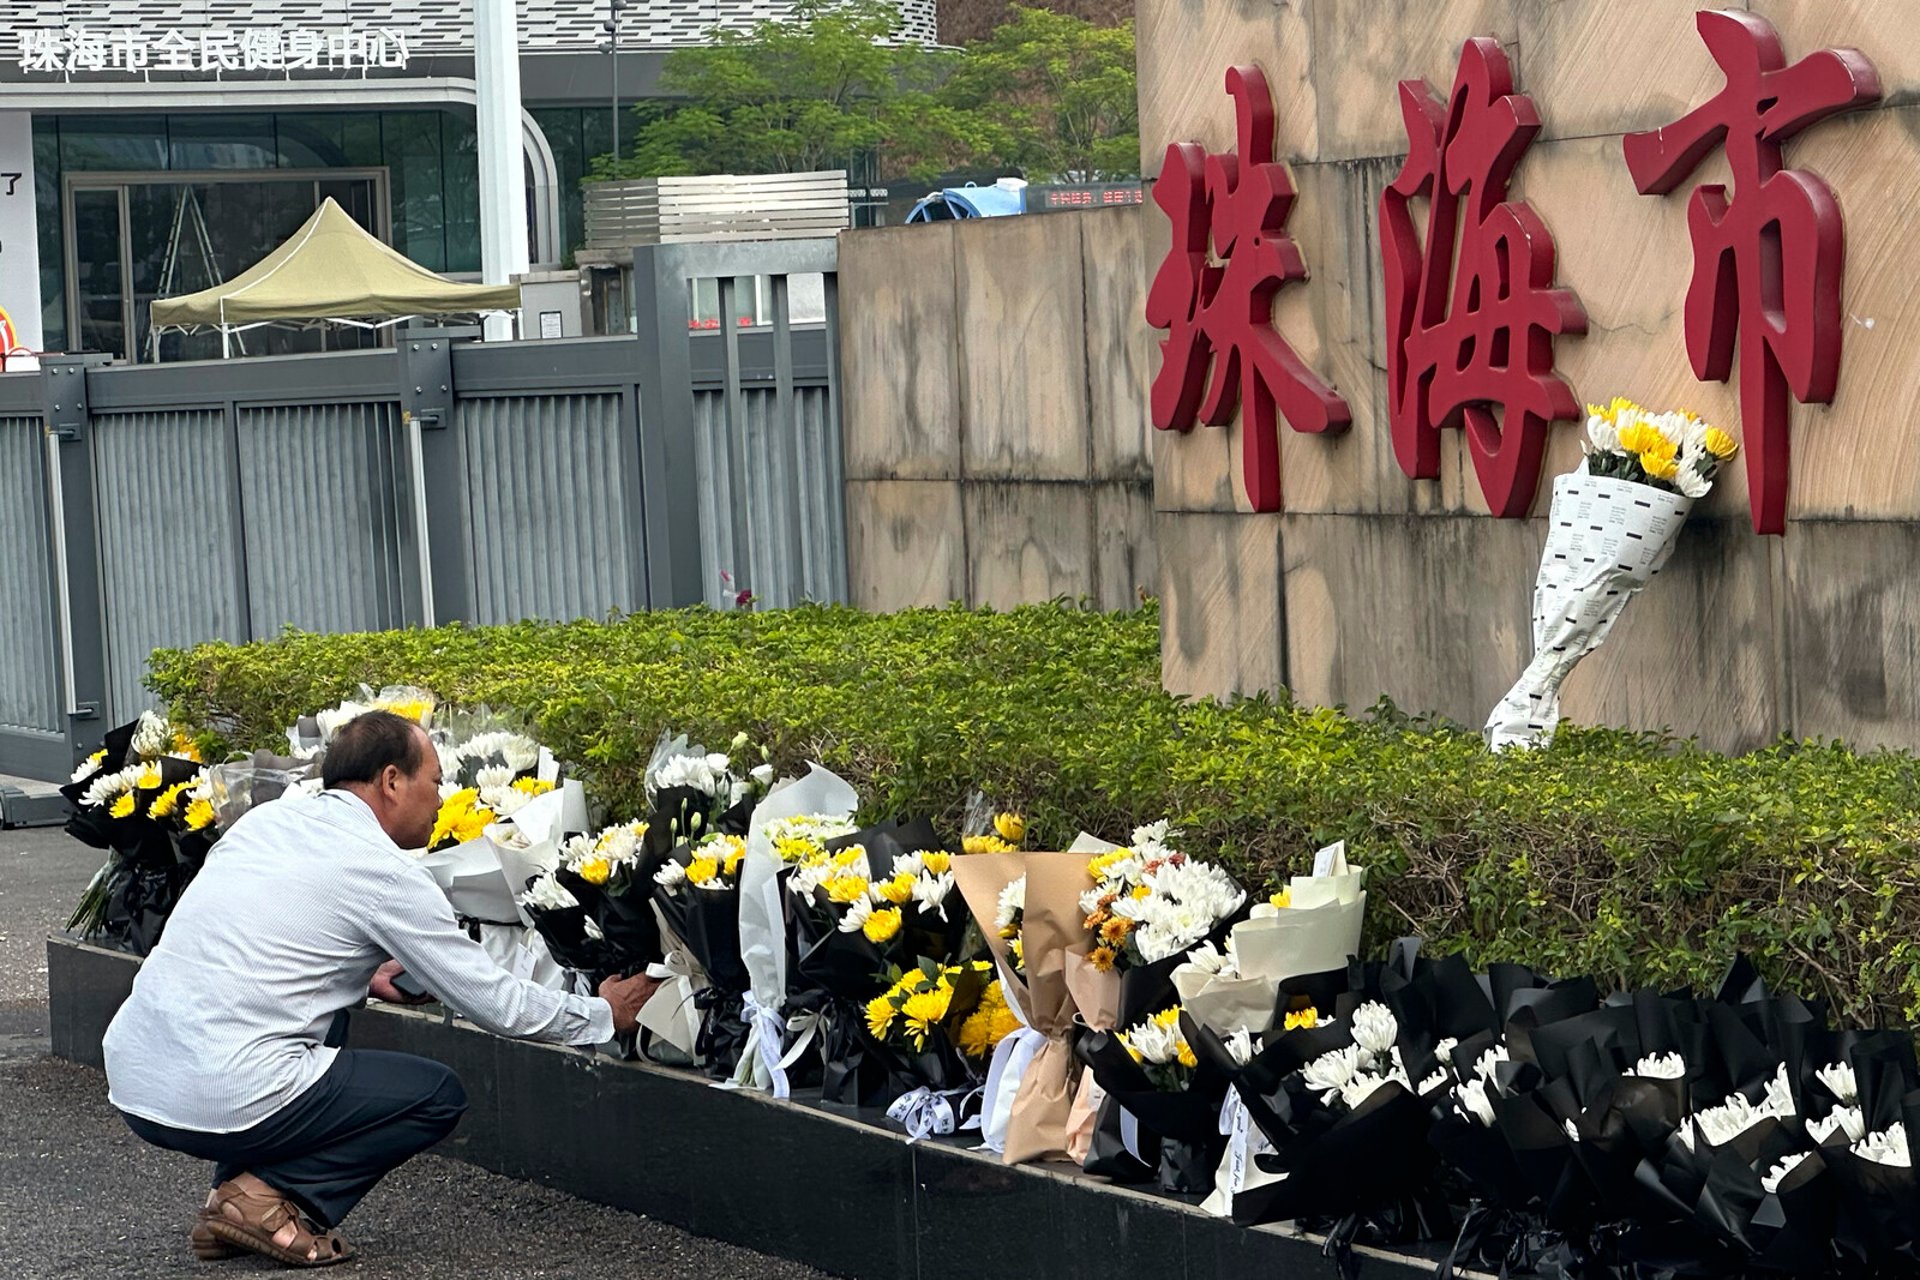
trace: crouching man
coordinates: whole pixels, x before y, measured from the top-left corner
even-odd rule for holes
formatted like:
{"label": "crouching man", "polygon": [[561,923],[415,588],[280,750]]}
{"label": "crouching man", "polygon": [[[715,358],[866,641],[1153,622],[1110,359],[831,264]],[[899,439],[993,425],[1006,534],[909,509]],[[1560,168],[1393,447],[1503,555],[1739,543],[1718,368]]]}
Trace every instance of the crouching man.
{"label": "crouching man", "polygon": [[249,1251],[291,1266],[331,1265],[353,1256],[336,1225],[386,1173],[450,1134],[467,1105],[459,1079],[445,1066],[416,1056],[340,1048],[327,1042],[336,1016],[366,996],[406,1002],[393,980],[404,972],[470,1020],[501,1035],[561,1044],[594,1044],[631,1030],[655,983],[643,976],[605,981],[597,998],[561,994],[512,976],[463,933],[433,877],[404,851],[426,845],[439,810],[439,759],[422,727],[388,712],[371,712],[345,725],[325,753],[322,794],[260,805],[232,825],[183,896],[103,1040],[111,1100],[142,1140],[214,1163],[213,1189],[189,1236],[203,1260]]}

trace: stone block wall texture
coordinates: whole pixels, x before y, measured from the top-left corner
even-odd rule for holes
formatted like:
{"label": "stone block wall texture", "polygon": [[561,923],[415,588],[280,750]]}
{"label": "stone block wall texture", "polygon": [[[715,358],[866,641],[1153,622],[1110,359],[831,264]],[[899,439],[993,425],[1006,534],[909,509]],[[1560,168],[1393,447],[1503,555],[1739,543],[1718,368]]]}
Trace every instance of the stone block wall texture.
{"label": "stone block wall texture", "polygon": [[853,602],[876,611],[960,601],[1003,608],[1067,595],[1117,610],[1160,588],[1147,396],[1157,352],[1143,318],[1146,275],[1145,212],[1138,207],[847,232],[840,239],[841,335],[850,576]]}
{"label": "stone block wall texture", "polygon": [[[1557,341],[1557,367],[1583,402],[1623,393],[1654,407],[1687,407],[1741,435],[1734,386],[1695,380],[1684,349],[1683,302],[1693,262],[1685,206],[1695,184],[1727,180],[1718,154],[1667,197],[1639,196],[1622,159],[1621,135],[1670,123],[1718,91],[1722,78],[1694,27],[1697,4],[1668,0],[1137,0],[1143,173],[1157,176],[1168,142],[1196,141],[1217,152],[1235,143],[1226,68],[1248,62],[1264,68],[1274,92],[1279,153],[1299,192],[1289,225],[1313,275],[1280,291],[1275,322],[1294,348],[1349,398],[1355,423],[1342,438],[1280,432],[1285,512],[1257,516],[1241,512],[1238,427],[1153,434],[1155,538],[1160,549],[1164,678],[1171,689],[1203,695],[1285,686],[1308,702],[1366,707],[1382,695],[1477,726],[1530,655],[1529,607],[1553,476],[1578,467],[1581,426],[1555,423],[1534,509],[1525,520],[1490,519],[1459,432],[1447,432],[1439,481],[1412,481],[1394,463],[1385,406],[1385,341],[1377,202],[1407,152],[1396,82],[1423,77],[1444,100],[1468,37],[1497,38],[1544,125],[1512,180],[1556,237],[1558,283],[1580,296],[1591,332]],[[1781,733],[1920,747],[1920,573],[1920,433],[1912,429],[1920,399],[1920,246],[1910,234],[1912,174],[1920,165],[1920,46],[1907,0],[1750,0],[1778,28],[1789,61],[1828,46],[1856,46],[1877,63],[1886,95],[1876,107],[1822,122],[1787,144],[1786,160],[1829,181],[1845,215],[1844,350],[1838,392],[1831,406],[1794,406],[1789,532],[1775,539],[1752,533],[1743,465],[1738,460],[1694,514],[1671,564],[1628,609],[1611,639],[1569,679],[1563,704],[1570,720],[1674,731],[1731,751],[1759,746]],[[1141,277],[1149,280],[1169,242],[1166,218],[1149,204],[1142,230]],[[1140,377],[1151,381],[1159,356],[1150,345]]]}

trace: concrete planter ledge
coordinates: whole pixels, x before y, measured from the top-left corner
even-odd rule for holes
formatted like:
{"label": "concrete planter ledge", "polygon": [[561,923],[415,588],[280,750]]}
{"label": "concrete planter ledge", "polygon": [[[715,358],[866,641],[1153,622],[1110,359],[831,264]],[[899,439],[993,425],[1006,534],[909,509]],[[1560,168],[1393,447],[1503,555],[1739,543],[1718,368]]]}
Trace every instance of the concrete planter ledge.
{"label": "concrete planter ledge", "polygon": [[[715,1088],[694,1074],[497,1037],[441,1013],[378,1007],[353,1012],[349,1044],[425,1055],[457,1070],[468,1091],[471,1110],[438,1153],[855,1280],[968,1280],[1017,1275],[1050,1280],[1108,1280],[1130,1275],[1163,1280],[1223,1276],[1332,1277],[1320,1238],[1274,1227],[1238,1228],[1177,1201],[1106,1183],[1066,1166],[1008,1166],[954,1138],[915,1143],[846,1109]],[[52,1050],[56,1057],[99,1068],[104,1030],[130,989],[140,961],[56,934],[47,945]],[[1432,1276],[1439,1247],[1422,1257],[1362,1249],[1367,1277]]]}

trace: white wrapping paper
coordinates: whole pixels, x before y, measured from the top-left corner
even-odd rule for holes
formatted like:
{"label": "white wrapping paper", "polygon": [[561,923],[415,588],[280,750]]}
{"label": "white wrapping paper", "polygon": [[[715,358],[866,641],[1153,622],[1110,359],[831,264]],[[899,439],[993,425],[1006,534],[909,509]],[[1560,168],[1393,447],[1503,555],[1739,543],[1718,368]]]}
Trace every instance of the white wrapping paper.
{"label": "white wrapping paper", "polygon": [[1533,614],[1534,658],[1490,714],[1484,732],[1492,749],[1549,743],[1559,720],[1559,688],[1577,663],[1604,641],[1626,604],[1669,560],[1692,502],[1687,497],[1630,481],[1588,475],[1584,468],[1555,480],[1547,543],[1536,580]]}
{"label": "white wrapping paper", "polygon": [[807,814],[851,818],[858,807],[858,796],[850,784],[815,763],[804,777],[777,786],[756,807],[751,818],[740,876],[740,937],[743,961],[752,983],[745,1003],[751,1028],[739,1070],[731,1083],[786,1096],[781,1047],[787,1025],[780,1013],[785,997],[787,979],[784,913],[778,876],[780,864],[765,830],[774,820]]}

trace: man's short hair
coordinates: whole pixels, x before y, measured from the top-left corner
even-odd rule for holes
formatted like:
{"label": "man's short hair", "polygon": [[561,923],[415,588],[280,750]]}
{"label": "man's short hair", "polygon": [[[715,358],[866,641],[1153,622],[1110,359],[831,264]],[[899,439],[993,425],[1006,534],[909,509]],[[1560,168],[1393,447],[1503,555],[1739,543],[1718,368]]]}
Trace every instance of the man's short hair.
{"label": "man's short hair", "polygon": [[374,782],[390,764],[410,776],[424,765],[428,750],[424,733],[416,722],[391,712],[375,710],[357,716],[338,731],[325,751],[322,764],[322,779],[324,788],[333,789],[346,784]]}

